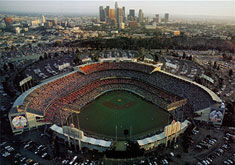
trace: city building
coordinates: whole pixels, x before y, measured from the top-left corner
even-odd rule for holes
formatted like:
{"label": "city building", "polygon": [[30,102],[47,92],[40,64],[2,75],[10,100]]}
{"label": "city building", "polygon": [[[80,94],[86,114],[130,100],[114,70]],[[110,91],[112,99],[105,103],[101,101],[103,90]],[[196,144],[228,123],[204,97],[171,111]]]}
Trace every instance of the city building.
{"label": "city building", "polygon": [[134,28],[138,27],[138,25],[137,21],[129,21],[129,26],[130,28]]}
{"label": "city building", "polygon": [[18,27],[15,28],[15,33],[18,34],[20,34],[21,29]]}
{"label": "city building", "polygon": [[117,8],[117,16],[116,17],[118,24],[121,24],[123,21],[123,17],[122,8]]}
{"label": "city building", "polygon": [[134,21],[135,19],[135,9],[130,9],[129,12],[129,19],[130,21]]}
{"label": "city building", "polygon": [[154,18],[153,17],[153,22],[158,23],[160,22],[160,18],[159,14],[156,14]]}
{"label": "city building", "polygon": [[109,13],[110,7],[108,6],[106,6],[105,11],[105,19],[109,17]]}
{"label": "city building", "polygon": [[144,15],[142,9],[140,9],[139,12],[139,18],[138,18],[140,23],[144,22],[143,21]]}
{"label": "city building", "polygon": [[165,22],[168,22],[169,20],[169,13],[165,13],[164,20],[165,18]]}
{"label": "city building", "polygon": [[38,27],[40,23],[40,20],[38,19],[36,20],[35,20],[31,22],[33,28],[34,27]]}
{"label": "city building", "polygon": [[56,26],[58,23],[57,19],[55,19],[51,22],[53,22],[53,26]]}
{"label": "city building", "polygon": [[45,23],[46,21],[45,16],[42,16],[41,20],[42,22],[40,23]]}
{"label": "city building", "polygon": [[115,19],[115,9],[109,9],[109,15],[110,19]]}
{"label": "city building", "polygon": [[50,21],[48,21],[43,25],[47,28],[51,28],[53,25],[54,24]]}
{"label": "city building", "polygon": [[119,8],[118,7],[118,4],[116,0],[115,5],[115,9]]}
{"label": "city building", "polygon": [[124,24],[123,22],[119,24],[119,28],[121,29],[125,29],[125,22]]}
{"label": "city building", "polygon": [[112,26],[116,26],[117,22],[115,18],[111,18],[111,24]]}
{"label": "city building", "polygon": [[126,18],[125,13],[125,7],[123,5],[122,10],[122,11],[124,22],[125,20],[125,16]]}
{"label": "city building", "polygon": [[180,31],[175,31],[173,32],[174,36],[180,36]]}
{"label": "city building", "polygon": [[102,5],[101,7],[100,5],[99,10],[99,17],[101,22],[104,22],[105,20],[105,11]]}
{"label": "city building", "polygon": [[12,27],[13,22],[11,17],[5,17],[4,19],[6,26],[6,28],[8,28]]}
{"label": "city building", "polygon": [[118,4],[119,3],[115,2],[115,16],[118,21],[118,16],[119,18],[118,13],[118,8],[119,10],[118,5]]}
{"label": "city building", "polygon": [[146,22],[148,25],[150,22],[150,17],[148,16],[147,15],[145,23]]}

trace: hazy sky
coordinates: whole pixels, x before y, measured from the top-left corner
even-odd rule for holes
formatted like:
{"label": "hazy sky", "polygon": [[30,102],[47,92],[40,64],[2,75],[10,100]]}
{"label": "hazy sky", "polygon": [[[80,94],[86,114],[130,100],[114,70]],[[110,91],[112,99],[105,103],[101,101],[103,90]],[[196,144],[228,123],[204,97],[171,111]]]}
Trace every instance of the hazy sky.
{"label": "hazy sky", "polygon": [[[162,14],[167,12],[171,15],[193,15],[198,16],[196,15],[207,16],[226,16],[235,17],[235,4],[234,0],[209,0],[205,1],[199,0],[185,0],[181,1],[175,0],[168,1],[152,0],[147,0],[143,1],[139,0],[138,1],[132,0],[118,0],[119,7],[126,6],[126,14],[128,14],[130,9],[136,9],[136,15],[138,14],[138,10],[141,8],[145,14],[145,15]],[[16,12],[38,12],[43,13],[47,12],[58,13],[75,13],[85,15],[98,15],[99,6],[105,6],[109,5],[112,8],[114,8],[115,1],[93,0],[83,1],[85,0],[74,0],[70,1],[60,0],[49,0],[51,1],[43,0],[25,0],[27,1],[19,0],[0,0],[0,11]]]}

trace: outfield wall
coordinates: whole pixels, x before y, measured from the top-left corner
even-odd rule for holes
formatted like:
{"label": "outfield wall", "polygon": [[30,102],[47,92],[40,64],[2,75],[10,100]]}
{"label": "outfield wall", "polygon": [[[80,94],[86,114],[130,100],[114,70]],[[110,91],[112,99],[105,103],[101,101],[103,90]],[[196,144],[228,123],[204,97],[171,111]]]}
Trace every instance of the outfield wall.
{"label": "outfield wall", "polygon": [[120,90],[118,91],[122,90],[130,92],[135,94],[145,99],[146,98],[142,95],[134,91],[129,89],[126,89],[122,88],[124,89],[116,88],[112,88],[114,89],[110,89],[102,92],[93,99],[95,99],[106,93],[111,92],[116,90]]}

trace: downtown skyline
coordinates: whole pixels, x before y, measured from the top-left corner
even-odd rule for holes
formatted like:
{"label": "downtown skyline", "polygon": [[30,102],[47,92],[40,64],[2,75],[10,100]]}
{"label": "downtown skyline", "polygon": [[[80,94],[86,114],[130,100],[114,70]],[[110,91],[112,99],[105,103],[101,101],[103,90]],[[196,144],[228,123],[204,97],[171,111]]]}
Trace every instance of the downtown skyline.
{"label": "downtown skyline", "polygon": [[[207,16],[214,17],[218,16],[223,17],[234,17],[234,1],[149,1],[145,2],[141,1],[117,1],[120,6],[125,6],[127,12],[131,9],[135,9],[137,11],[140,9],[142,9],[146,16],[153,16],[156,14],[164,15],[164,13],[169,13],[174,16]],[[69,14],[83,15],[94,16],[99,16],[99,6],[114,6],[116,1],[71,1],[67,2],[63,1],[6,1],[0,0],[0,12],[18,13],[37,13],[60,14],[58,15]]]}

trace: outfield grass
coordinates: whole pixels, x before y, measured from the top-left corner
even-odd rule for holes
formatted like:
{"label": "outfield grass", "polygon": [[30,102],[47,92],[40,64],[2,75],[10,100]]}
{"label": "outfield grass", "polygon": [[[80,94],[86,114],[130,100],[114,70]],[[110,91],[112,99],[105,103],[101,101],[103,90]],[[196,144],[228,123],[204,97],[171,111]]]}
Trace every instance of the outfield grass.
{"label": "outfield grass", "polygon": [[75,115],[74,114],[73,121],[76,128],[77,126],[77,116],[79,117],[79,122],[80,128],[86,132],[94,134],[101,136],[110,137],[115,139],[117,131],[117,138],[125,138],[124,132],[125,128],[129,130],[129,134],[128,139],[130,136],[133,137],[143,136],[145,135],[161,129],[167,124],[168,120],[168,113],[159,107],[142,99],[142,98],[132,93],[125,91],[113,91],[105,94],[99,97],[94,101],[86,106],[82,109],[79,115]]}

